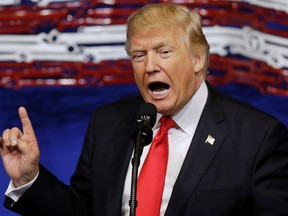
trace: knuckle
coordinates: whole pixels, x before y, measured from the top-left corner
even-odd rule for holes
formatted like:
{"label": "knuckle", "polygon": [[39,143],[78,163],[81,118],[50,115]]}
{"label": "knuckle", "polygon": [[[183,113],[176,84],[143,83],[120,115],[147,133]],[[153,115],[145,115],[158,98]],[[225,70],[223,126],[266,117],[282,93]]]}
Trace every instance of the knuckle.
{"label": "knuckle", "polygon": [[11,138],[12,136],[13,138],[22,136],[22,133],[19,128],[15,127],[14,126],[11,130],[10,134]]}
{"label": "knuckle", "polygon": [[9,136],[10,132],[10,129],[5,129],[7,130],[4,130],[2,137],[4,140],[7,140]]}
{"label": "knuckle", "polygon": [[16,127],[13,127],[11,130],[11,132],[18,132],[20,130]]}

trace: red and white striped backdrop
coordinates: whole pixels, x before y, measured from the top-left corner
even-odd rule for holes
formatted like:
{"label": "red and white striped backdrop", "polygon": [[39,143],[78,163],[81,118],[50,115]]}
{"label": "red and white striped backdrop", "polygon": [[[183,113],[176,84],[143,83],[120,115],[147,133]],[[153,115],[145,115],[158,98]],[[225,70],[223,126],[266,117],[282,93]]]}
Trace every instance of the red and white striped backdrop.
{"label": "red and white striped backdrop", "polygon": [[210,67],[210,74],[208,78],[213,85],[220,85],[231,82],[237,82],[255,86],[263,93],[288,96],[288,0],[176,0],[172,1],[164,0],[155,1],[151,0],[73,0],[0,0],[0,86],[8,88],[20,88],[24,86],[87,85],[96,85],[101,86],[122,83],[134,83],[131,67],[124,49],[125,33],[125,24],[128,16],[135,10],[145,4],[156,2],[173,2],[186,5],[197,11],[201,15],[204,32],[211,46]]}

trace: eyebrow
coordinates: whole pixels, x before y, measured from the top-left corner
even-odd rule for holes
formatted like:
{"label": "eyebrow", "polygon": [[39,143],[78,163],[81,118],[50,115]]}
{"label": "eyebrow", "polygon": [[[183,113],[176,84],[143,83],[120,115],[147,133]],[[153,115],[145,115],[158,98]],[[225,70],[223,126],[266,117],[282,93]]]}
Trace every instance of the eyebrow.
{"label": "eyebrow", "polygon": [[167,40],[166,42],[164,41],[159,42],[161,43],[156,44],[156,46],[152,49],[158,49],[162,47],[169,46],[170,46]]}
{"label": "eyebrow", "polygon": [[[169,42],[167,41],[161,41],[154,46],[153,47],[154,50],[156,50],[162,47],[168,46],[173,48],[174,46],[169,45]],[[139,49],[135,48],[137,49],[131,49],[129,52],[130,55],[134,53],[140,52],[144,52],[144,49]]]}

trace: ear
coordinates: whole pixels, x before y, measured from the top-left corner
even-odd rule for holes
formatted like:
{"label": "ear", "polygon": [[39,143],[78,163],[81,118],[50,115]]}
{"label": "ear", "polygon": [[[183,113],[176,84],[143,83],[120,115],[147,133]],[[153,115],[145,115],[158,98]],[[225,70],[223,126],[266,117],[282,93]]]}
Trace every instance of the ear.
{"label": "ear", "polygon": [[200,72],[202,72],[205,62],[206,58],[206,54],[204,51],[196,54],[195,54],[193,58],[194,70],[196,74]]}

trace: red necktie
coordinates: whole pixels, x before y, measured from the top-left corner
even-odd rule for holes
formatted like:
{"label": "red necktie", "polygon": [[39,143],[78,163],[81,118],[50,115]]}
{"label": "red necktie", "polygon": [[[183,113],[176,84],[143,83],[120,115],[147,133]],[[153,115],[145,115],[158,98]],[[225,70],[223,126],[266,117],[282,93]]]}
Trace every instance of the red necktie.
{"label": "red necktie", "polygon": [[163,116],[160,120],[161,124],[160,128],[155,137],[152,143],[148,154],[145,160],[138,179],[137,194],[137,200],[138,202],[136,210],[136,216],[159,216],[160,210],[165,179],[168,159],[168,130],[175,125],[174,120],[168,116]]}

